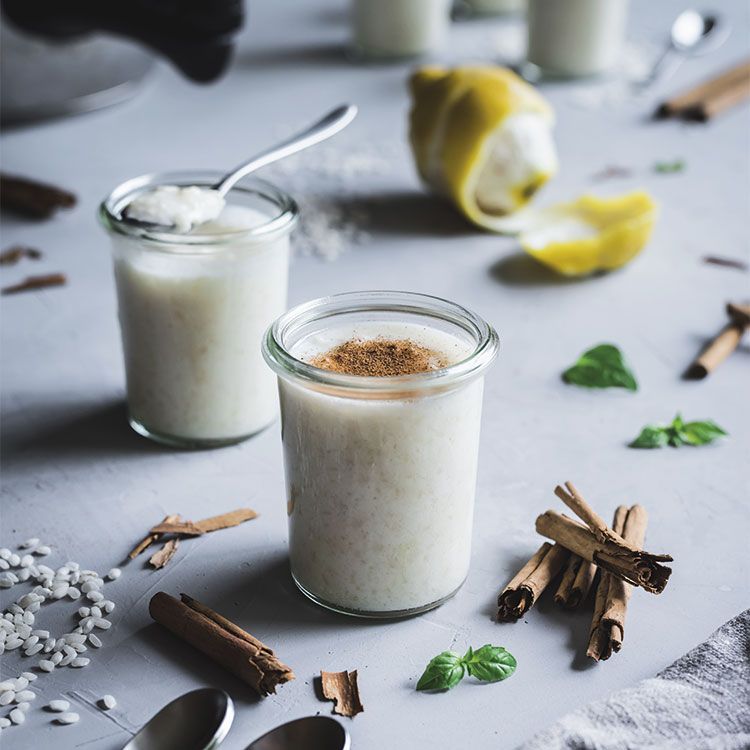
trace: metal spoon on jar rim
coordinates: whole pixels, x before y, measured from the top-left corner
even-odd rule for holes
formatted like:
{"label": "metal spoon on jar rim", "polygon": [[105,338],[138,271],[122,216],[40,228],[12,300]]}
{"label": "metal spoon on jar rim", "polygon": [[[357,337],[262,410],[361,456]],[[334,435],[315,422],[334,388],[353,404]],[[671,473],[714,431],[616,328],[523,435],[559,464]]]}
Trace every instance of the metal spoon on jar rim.
{"label": "metal spoon on jar rim", "polygon": [[277,727],[251,743],[245,750],[351,750],[351,740],[348,732],[338,721],[331,717],[321,716],[312,716],[294,720]]}
{"label": "metal spoon on jar rim", "polygon": [[[239,180],[257,170],[319,143],[331,137],[346,127],[356,116],[358,109],[355,105],[347,104],[338,107],[304,130],[274,146],[263,151],[233,169],[210,187],[164,185],[149,189],[138,195],[121,210],[120,219],[125,222],[149,230],[168,231],[182,222],[185,216],[170,215],[170,206],[160,213],[161,206],[142,202],[164,188],[173,191],[165,197],[171,204],[172,212],[181,210],[179,190],[199,188],[201,195],[194,192],[190,195],[184,193],[186,210],[195,209],[196,221],[190,221],[190,213],[187,220],[188,230],[183,227],[178,231],[188,231],[189,227],[215,218],[223,207],[226,195]],[[202,200],[206,203],[205,212],[194,202]]]}
{"label": "metal spoon on jar rim", "polygon": [[680,13],[674,21],[670,31],[669,42],[664,52],[654,65],[649,75],[640,85],[644,89],[659,80],[665,80],[672,76],[686,59],[713,51],[726,41],[730,32],[729,26],[723,23],[718,15],[711,13],[701,13],[695,10],[689,9]]}

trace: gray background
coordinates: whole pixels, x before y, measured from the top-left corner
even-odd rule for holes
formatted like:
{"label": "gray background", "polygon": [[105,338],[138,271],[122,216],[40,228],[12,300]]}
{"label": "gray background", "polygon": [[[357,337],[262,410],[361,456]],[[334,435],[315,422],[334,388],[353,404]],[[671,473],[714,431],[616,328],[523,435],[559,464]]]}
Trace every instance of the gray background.
{"label": "gray background", "polygon": [[[2,403],[3,433],[2,546],[38,535],[55,547],[50,564],[72,559],[103,572],[120,561],[147,527],[171,511],[194,519],[246,504],[261,512],[259,520],[184,544],[165,571],[153,573],[136,560],[106,591],[118,603],[104,646],[86,670],[61,670],[39,681],[36,705],[69,692],[115,695],[120,706],[106,716],[75,699],[83,719],[74,727],[54,727],[49,714],[34,709],[24,727],[3,731],[4,748],[116,748],[162,704],[197,685],[220,685],[234,697],[239,713],[225,747],[235,750],[283,720],[332,710],[316,699],[312,678],[321,670],[358,669],[365,713],[346,723],[361,750],[389,747],[511,747],[564,713],[660,670],[748,604],[748,345],[703,383],[684,383],[679,376],[705,338],[722,327],[725,301],[748,296],[748,274],[702,264],[704,253],[747,258],[748,107],[738,108],[706,126],[648,122],[646,115],[660,97],[722,68],[748,52],[748,6],[741,1],[721,3],[736,29],[723,50],[684,66],[673,81],[643,99],[592,110],[579,106],[565,83],[543,87],[557,111],[562,172],[537,200],[570,199],[592,189],[609,194],[644,185],[660,200],[662,217],[644,254],[621,272],[582,281],[563,281],[521,256],[514,240],[476,232],[421,192],[405,142],[407,63],[381,67],[353,65],[342,54],[349,30],[342,2],[254,2],[234,67],[218,85],[195,88],[163,65],[135,100],[118,108],[4,134],[4,169],[71,186],[81,198],[78,208],[46,223],[5,222],[3,247],[19,241],[44,249],[45,260],[2,269],[3,286],[36,272],[65,271],[68,287],[2,299]],[[284,496],[278,424],[238,447],[206,452],[177,452],[159,448],[131,433],[124,422],[122,365],[107,239],[94,220],[97,203],[116,183],[141,172],[228,165],[346,99],[361,105],[361,116],[334,144],[342,153],[366,145],[392,153],[390,169],[358,187],[372,220],[371,237],[329,264],[315,257],[298,257],[291,268],[290,303],[350,289],[396,288],[436,294],[471,306],[497,327],[502,354],[487,378],[472,569],[457,598],[425,616],[394,623],[359,622],[319,610],[296,592],[287,574]],[[496,625],[491,618],[496,592],[539,544],[532,525],[537,513],[559,505],[551,489],[571,478],[606,518],[618,503],[642,502],[651,512],[647,548],[674,554],[674,576],[661,597],[634,592],[623,653],[595,667],[582,658],[590,614],[561,614],[546,600],[516,625]],[[268,642],[298,677],[265,700],[151,623],[146,604],[155,591],[190,592]],[[448,694],[420,695],[413,688],[425,664],[438,651],[487,643],[504,644],[519,660],[517,675],[499,685],[463,684]],[[562,385],[558,374],[586,348],[605,340],[620,345],[642,383],[639,393],[591,392]],[[624,447],[646,422],[668,421],[679,409],[688,418],[712,418],[731,432],[731,439],[707,448],[638,452]],[[455,23],[445,60],[493,60],[503,21]],[[680,2],[633,2],[631,39],[657,45]],[[70,602],[44,608],[38,619],[59,632],[77,606]],[[634,177],[595,184],[591,176],[611,163],[631,167]],[[685,158],[688,170],[670,177],[652,173],[655,160]],[[18,657],[6,657],[4,670],[15,675]]]}

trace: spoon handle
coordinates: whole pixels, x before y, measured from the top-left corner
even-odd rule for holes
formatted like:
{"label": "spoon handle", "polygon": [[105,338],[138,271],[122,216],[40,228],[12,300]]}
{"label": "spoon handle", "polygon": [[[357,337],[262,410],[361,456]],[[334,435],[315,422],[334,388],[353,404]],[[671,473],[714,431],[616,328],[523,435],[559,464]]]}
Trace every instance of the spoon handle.
{"label": "spoon handle", "polygon": [[671,46],[668,46],[653,66],[648,76],[641,84],[640,88],[643,89],[650,87],[659,80],[664,81],[671,77],[683,63],[685,59],[685,55]]}
{"label": "spoon handle", "polygon": [[333,110],[308,128],[277,145],[258,154],[248,161],[238,166],[212,187],[224,196],[241,179],[248,174],[260,168],[298,152],[329,138],[339,132],[353,120],[358,111],[356,105],[342,105]]}

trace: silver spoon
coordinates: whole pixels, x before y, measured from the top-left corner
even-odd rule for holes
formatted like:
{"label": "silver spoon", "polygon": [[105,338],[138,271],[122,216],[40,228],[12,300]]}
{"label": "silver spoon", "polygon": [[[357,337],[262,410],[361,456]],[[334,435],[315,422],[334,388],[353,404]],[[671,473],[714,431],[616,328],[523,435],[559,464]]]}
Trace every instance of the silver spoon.
{"label": "silver spoon", "polygon": [[245,750],[351,750],[351,740],[347,730],[337,721],[331,717],[319,716],[313,716],[294,720],[277,727],[250,744]]}
{"label": "silver spoon", "polygon": [[123,750],[211,750],[219,745],[227,735],[234,719],[234,707],[231,698],[223,691],[212,688],[203,688],[184,694],[168,704],[146,723],[136,735],[124,746]]}
{"label": "silver spoon", "polygon": [[[355,117],[358,111],[357,105],[347,104],[337,107],[305,130],[258,154],[234,168],[210,188],[224,197],[239,180],[256,170],[324,141],[344,129]],[[122,220],[140,227],[154,229],[169,228],[163,225],[128,217],[126,205],[121,216]]]}
{"label": "silver spoon", "polygon": [[721,23],[718,15],[710,13],[705,14],[689,9],[679,14],[672,24],[668,46],[653,67],[649,75],[641,84],[644,89],[659,80],[665,80],[673,75],[687,58],[707,53],[718,48],[729,37],[729,27]]}

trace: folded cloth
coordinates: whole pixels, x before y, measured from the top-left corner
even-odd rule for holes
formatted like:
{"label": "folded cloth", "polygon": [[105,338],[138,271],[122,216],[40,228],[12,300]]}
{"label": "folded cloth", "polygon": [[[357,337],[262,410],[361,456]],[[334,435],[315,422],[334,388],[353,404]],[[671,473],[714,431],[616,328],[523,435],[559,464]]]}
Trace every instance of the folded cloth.
{"label": "folded cloth", "polygon": [[566,716],[521,746],[520,750],[713,750],[748,750],[750,746],[750,608],[721,627],[706,641],[683,656],[655,677],[640,682],[637,686],[619,691],[607,699],[595,702]]}

